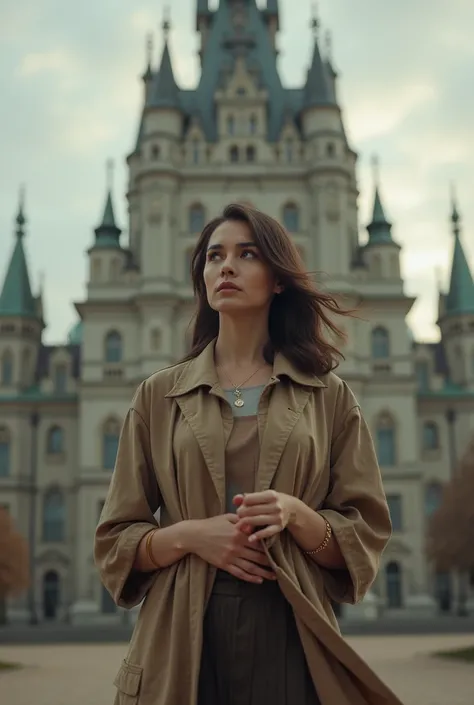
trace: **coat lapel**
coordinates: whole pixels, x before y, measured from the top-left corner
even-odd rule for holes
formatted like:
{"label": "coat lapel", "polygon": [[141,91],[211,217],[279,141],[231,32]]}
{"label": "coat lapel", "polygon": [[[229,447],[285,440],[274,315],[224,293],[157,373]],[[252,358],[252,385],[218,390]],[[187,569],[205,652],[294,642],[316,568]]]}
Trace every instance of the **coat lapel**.
{"label": "coat lapel", "polygon": [[262,437],[256,487],[257,491],[265,491],[270,488],[288,439],[300,416],[312,392],[311,388],[289,385],[279,382],[275,387],[271,396],[268,408],[267,422]]}

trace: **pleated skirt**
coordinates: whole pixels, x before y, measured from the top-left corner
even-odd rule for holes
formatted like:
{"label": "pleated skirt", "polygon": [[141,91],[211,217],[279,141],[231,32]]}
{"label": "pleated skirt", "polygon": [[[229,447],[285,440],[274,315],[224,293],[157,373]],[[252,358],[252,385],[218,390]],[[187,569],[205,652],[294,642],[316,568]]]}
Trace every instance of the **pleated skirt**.
{"label": "pleated skirt", "polygon": [[266,581],[261,585],[255,585],[236,579],[224,572],[219,571],[205,615],[203,644],[198,703],[204,705],[320,705],[308,668],[291,607],[284,598],[276,582]]}

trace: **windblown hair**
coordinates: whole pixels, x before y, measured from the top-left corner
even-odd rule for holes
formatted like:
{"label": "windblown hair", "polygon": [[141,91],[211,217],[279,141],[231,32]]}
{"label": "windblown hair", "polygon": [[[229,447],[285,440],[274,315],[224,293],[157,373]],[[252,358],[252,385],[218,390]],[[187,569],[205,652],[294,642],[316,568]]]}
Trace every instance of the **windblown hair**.
{"label": "windblown hair", "polygon": [[190,360],[198,356],[219,333],[219,313],[209,306],[203,274],[206,261],[208,243],[215,230],[225,221],[236,221],[248,224],[261,258],[271,267],[275,277],[284,287],[283,291],[272,299],[269,314],[269,332],[270,340],[264,351],[265,360],[272,365],[275,353],[280,352],[301,372],[317,375],[323,375],[336,368],[344,354],[329,341],[329,337],[342,339],[346,336],[331,319],[331,315],[349,316],[352,312],[341,308],[335,297],[318,289],[306,269],[297,249],[290,236],[278,221],[250,206],[241,204],[230,204],[224,210],[222,216],[215,218],[205,226],[196,245],[191,261],[191,272],[197,307],[192,323],[193,329],[191,350],[182,361]]}

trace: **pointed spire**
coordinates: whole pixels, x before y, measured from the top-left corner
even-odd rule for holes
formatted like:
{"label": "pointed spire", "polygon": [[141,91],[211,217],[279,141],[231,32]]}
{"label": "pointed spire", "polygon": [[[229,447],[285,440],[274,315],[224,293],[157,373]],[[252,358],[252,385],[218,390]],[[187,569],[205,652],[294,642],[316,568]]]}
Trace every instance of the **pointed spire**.
{"label": "pointed spire", "polygon": [[322,60],[319,44],[319,40],[320,22],[316,3],[313,4],[313,16],[311,21],[314,37],[314,45],[311,65],[308,71],[306,84],[304,91],[304,108],[320,106],[336,105],[335,95],[332,84],[332,77],[329,72],[328,64]]}
{"label": "pointed spire", "polygon": [[457,206],[455,193],[453,187],[452,192],[452,210],[451,217],[452,229],[454,237],[454,247],[449,290],[445,300],[446,306],[446,314],[456,315],[457,314],[470,313],[474,314],[474,283],[473,279],[460,237],[461,231],[460,223],[461,219]]}
{"label": "pointed spire", "polygon": [[378,158],[374,156],[372,162],[373,166],[375,189],[373,212],[371,222],[367,227],[369,234],[369,244],[380,244],[393,243],[391,231],[392,224],[387,220],[380,195],[380,188],[379,165]]}
{"label": "pointed spire", "polygon": [[107,160],[107,192],[105,205],[102,220],[99,226],[95,230],[96,240],[95,247],[120,247],[119,239],[121,231],[116,224],[112,199],[112,186],[114,165],[112,160]]}
{"label": "pointed spire", "polygon": [[164,46],[159,69],[155,75],[151,84],[148,105],[150,107],[158,107],[175,108],[180,109],[180,91],[175,79],[171,58],[169,46],[169,34],[171,29],[170,14],[168,5],[165,10],[162,26],[164,37]]}
{"label": "pointed spire", "polygon": [[11,259],[9,263],[0,297],[0,316],[16,316],[32,318],[37,317],[36,301],[32,294],[27,263],[23,243],[26,220],[24,212],[24,205],[25,195],[23,186],[20,191],[19,207],[16,219],[16,226],[15,233],[16,241]]}

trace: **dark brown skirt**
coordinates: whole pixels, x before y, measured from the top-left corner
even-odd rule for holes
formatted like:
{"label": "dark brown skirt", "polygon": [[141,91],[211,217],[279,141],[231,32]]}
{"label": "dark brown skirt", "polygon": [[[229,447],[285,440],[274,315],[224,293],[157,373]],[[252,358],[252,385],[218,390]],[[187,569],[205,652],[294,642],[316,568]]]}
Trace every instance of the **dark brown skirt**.
{"label": "dark brown skirt", "polygon": [[261,585],[255,585],[238,580],[227,574],[219,571],[205,616],[203,649],[200,676],[199,705],[289,705],[320,705],[308,668],[291,607],[287,602],[276,583],[268,581]]}

